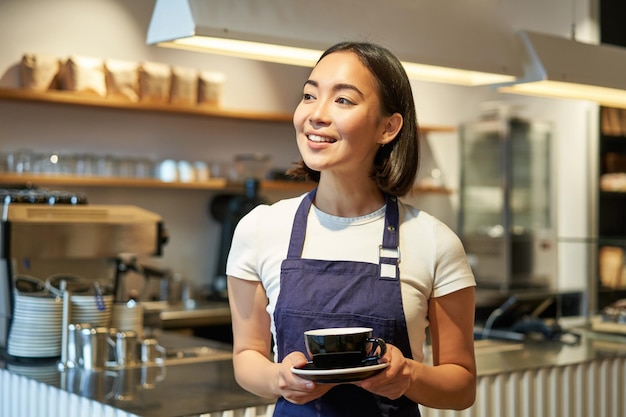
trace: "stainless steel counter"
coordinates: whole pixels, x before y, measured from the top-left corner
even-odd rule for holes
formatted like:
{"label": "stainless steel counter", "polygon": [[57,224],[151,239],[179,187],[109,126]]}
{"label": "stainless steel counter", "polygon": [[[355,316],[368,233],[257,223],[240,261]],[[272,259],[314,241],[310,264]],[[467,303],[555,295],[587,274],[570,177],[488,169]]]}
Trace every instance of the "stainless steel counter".
{"label": "stainless steel counter", "polygon": [[[240,388],[234,378],[232,366],[232,347],[221,343],[165,331],[156,331],[155,336],[166,349],[169,357],[163,365],[134,366],[121,369],[111,368],[101,371],[92,372],[76,369],[57,371],[56,360],[20,361],[0,355],[0,367],[46,384],[139,416],[154,417],[196,416],[212,412],[269,404],[274,402],[253,395]],[[176,356],[175,352],[203,352],[202,348],[209,354],[186,357],[184,355]]]}
{"label": "stainless steel counter", "polygon": [[[258,406],[262,408],[274,402],[251,395],[239,387],[234,378],[229,347],[222,344],[202,339],[178,335],[166,331],[156,337],[170,350],[206,347],[219,351],[220,355],[192,360],[172,361],[164,366],[140,367],[96,373],[95,384],[88,390],[67,372],[55,372],[54,363],[36,365],[43,369],[47,366],[48,371],[38,375],[33,371],[34,365],[25,368],[23,363],[18,369],[11,361],[0,362],[0,367],[5,367],[11,372],[21,374],[59,388],[71,391],[88,398],[140,416],[153,417],[195,416],[210,413]],[[586,328],[576,329],[583,335],[579,345],[566,345],[555,342],[502,342],[490,340],[476,342],[476,351],[479,379],[487,380],[493,375],[519,372],[527,369],[551,368],[584,363],[611,357],[626,357],[626,337],[614,335],[596,333]],[[3,397],[0,389],[0,403],[12,400]],[[93,375],[86,381],[94,381]]]}
{"label": "stainless steel counter", "polygon": [[[231,360],[218,360],[216,361],[182,364],[166,367],[165,379],[155,384],[153,389],[139,388],[134,397],[127,400],[108,400],[107,402],[115,407],[131,412],[140,416],[154,417],[193,416],[219,411],[237,409],[274,402],[259,398],[241,389],[234,380]],[[130,378],[138,381],[141,376],[141,369],[134,369],[135,375]]]}
{"label": "stainless steel counter", "polygon": [[520,342],[489,340],[477,340],[475,343],[477,366],[479,376],[493,375],[505,371],[510,372],[584,363],[589,361],[606,357],[618,356],[626,357],[626,337],[619,335],[607,334],[595,332],[586,327],[573,329],[582,336],[579,344],[567,344],[555,341],[532,341]]}
{"label": "stainless steel counter", "polygon": [[155,302],[142,302],[144,309],[144,324],[149,327],[153,327],[165,329],[190,328],[230,324],[231,318],[229,306],[228,302],[193,301],[187,304],[174,305],[170,305],[165,301],[157,301]]}

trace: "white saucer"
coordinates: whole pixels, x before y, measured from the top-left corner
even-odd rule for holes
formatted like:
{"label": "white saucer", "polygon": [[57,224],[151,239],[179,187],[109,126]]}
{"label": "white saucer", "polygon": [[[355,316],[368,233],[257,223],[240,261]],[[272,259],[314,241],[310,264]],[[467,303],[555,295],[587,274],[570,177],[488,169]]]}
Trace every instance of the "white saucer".
{"label": "white saucer", "polygon": [[291,371],[305,379],[320,383],[342,383],[359,381],[370,377],[378,373],[388,366],[388,363],[384,363],[365,366],[336,369],[318,369],[310,362],[302,368],[291,367]]}

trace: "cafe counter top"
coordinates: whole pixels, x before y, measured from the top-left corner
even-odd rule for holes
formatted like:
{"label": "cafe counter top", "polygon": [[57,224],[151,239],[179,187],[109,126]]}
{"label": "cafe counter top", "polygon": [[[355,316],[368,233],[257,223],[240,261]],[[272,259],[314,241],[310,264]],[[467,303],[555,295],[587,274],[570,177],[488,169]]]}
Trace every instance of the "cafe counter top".
{"label": "cafe counter top", "polygon": [[[155,336],[168,352],[168,357],[163,364],[113,368],[93,372],[77,369],[58,370],[57,361],[18,361],[5,355],[0,357],[0,416],[20,417],[25,416],[103,416],[128,417],[132,416],[153,417],[205,416],[221,415],[222,411],[264,407],[274,402],[257,397],[240,388],[234,379],[231,346],[209,340],[183,335],[168,331],[157,331]],[[38,411],[33,407],[41,407]]]}
{"label": "cafe counter top", "polygon": [[[202,339],[178,335],[165,331],[158,338],[169,349],[181,349],[182,353],[202,346],[220,352],[215,356],[174,359],[161,366],[147,366],[86,373],[58,371],[55,363],[34,365],[16,363],[10,360],[0,361],[0,415],[14,417],[47,416],[166,417],[199,416],[222,417],[237,415],[248,417],[270,417],[274,402],[251,395],[239,387],[234,378],[230,353],[226,346]],[[550,415],[576,415],[567,413],[568,407],[583,406],[594,416],[597,407],[612,408],[613,412],[601,415],[626,416],[626,404],[624,399],[626,364],[626,337],[599,333],[583,327],[575,330],[581,335],[580,343],[476,341],[476,354],[479,378],[476,403],[468,413],[421,408],[423,417],[437,416],[504,415],[511,417],[542,414],[541,410],[550,408],[559,412]],[[37,412],[33,407],[42,407],[43,412]],[[596,387],[607,387],[600,393]],[[553,393],[542,396],[542,391]]]}

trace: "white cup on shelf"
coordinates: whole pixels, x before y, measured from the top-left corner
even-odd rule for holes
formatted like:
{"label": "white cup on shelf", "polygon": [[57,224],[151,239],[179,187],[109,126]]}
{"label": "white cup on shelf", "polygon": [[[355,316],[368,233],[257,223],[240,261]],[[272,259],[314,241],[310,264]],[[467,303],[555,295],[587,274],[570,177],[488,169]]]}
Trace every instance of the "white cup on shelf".
{"label": "white cup on shelf", "polygon": [[207,163],[203,161],[196,161],[193,163],[193,167],[195,171],[196,181],[207,181],[210,177],[209,167]]}
{"label": "white cup on shelf", "polygon": [[184,182],[192,182],[196,181],[196,177],[195,170],[194,166],[188,161],[184,160],[177,161],[178,177],[179,181]]}
{"label": "white cup on shelf", "polygon": [[173,182],[178,181],[178,166],[177,162],[171,159],[166,159],[161,162],[158,167],[158,177],[161,181],[168,182]]}

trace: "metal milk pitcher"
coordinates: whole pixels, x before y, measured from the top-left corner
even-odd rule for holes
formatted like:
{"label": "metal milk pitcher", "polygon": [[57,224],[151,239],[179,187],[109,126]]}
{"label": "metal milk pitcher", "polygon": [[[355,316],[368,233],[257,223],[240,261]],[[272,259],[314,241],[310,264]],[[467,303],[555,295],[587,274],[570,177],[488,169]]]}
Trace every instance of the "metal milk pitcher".
{"label": "metal milk pitcher", "polygon": [[69,368],[73,368],[81,366],[79,363],[79,358],[82,357],[81,348],[81,338],[80,333],[81,329],[88,329],[92,327],[89,323],[71,323],[68,325],[67,354],[67,362],[65,365]]}
{"label": "metal milk pitcher", "polygon": [[138,345],[139,341],[137,332],[133,330],[127,330],[123,331],[118,331],[115,335],[115,359],[118,366],[131,366],[137,363],[138,353]]}
{"label": "metal milk pitcher", "polygon": [[94,328],[81,328],[78,333],[80,342],[78,343],[80,348],[78,356],[78,362],[80,367],[89,370],[99,370],[105,368],[110,356],[115,350],[115,342],[112,340],[109,328],[103,327],[98,327]]}

